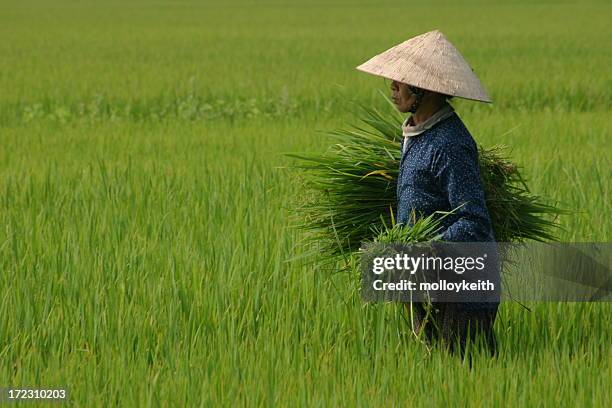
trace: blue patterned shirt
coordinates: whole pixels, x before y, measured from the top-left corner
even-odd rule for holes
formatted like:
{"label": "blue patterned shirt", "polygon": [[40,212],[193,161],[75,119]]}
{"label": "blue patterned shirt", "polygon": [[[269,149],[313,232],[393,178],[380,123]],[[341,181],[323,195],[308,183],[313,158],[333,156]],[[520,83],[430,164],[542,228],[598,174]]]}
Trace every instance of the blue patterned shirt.
{"label": "blue patterned shirt", "polygon": [[448,211],[457,208],[456,212],[442,220],[442,240],[456,242],[491,242],[495,241],[490,218],[486,205],[479,167],[477,146],[471,135],[457,114],[453,113],[450,117],[442,120],[419,135],[407,138],[406,146],[402,145],[402,152],[397,186],[398,208],[397,221],[409,225],[413,222],[412,210],[417,218],[427,216],[437,211]]}

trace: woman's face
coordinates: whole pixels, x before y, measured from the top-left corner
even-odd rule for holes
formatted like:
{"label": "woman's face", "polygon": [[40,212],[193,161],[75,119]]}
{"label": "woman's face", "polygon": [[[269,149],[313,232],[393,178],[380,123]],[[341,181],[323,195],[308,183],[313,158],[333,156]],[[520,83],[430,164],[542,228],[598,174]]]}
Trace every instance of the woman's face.
{"label": "woman's face", "polygon": [[411,92],[408,85],[406,84],[395,81],[392,81],[391,85],[391,89],[392,99],[398,110],[403,113],[406,113],[410,111],[410,109],[416,100],[416,96]]}

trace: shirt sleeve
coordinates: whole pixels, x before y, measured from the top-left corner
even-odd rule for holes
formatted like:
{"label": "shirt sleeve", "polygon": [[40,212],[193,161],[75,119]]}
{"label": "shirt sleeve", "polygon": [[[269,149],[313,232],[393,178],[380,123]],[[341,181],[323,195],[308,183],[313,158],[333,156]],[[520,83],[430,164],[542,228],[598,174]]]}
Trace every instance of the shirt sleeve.
{"label": "shirt sleeve", "polygon": [[447,196],[451,210],[455,210],[454,222],[443,232],[442,240],[454,242],[473,242],[488,241],[492,239],[490,219],[486,205],[484,192],[480,175],[477,149],[475,145],[458,144],[439,151],[434,166],[434,173],[441,189]]}

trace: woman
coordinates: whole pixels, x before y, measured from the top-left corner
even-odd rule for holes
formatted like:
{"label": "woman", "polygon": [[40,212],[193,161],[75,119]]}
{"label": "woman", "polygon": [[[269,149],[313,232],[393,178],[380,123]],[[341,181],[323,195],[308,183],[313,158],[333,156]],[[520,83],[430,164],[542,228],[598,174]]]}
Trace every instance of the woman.
{"label": "woman", "polygon": [[[427,216],[437,211],[456,211],[442,220],[442,240],[457,242],[495,242],[479,171],[477,146],[469,132],[448,102],[451,97],[459,97],[486,102],[491,102],[485,90],[457,49],[438,31],[432,31],[409,40],[378,55],[358,67],[362,71],[390,79],[393,100],[399,112],[412,113],[401,126],[404,135],[397,189],[398,210],[397,221],[409,225],[418,217]],[[463,355],[468,340],[483,340],[491,351],[496,352],[493,326],[499,302],[482,303],[438,303],[431,305],[413,304],[414,327],[430,340],[441,337],[452,350],[458,349]]]}

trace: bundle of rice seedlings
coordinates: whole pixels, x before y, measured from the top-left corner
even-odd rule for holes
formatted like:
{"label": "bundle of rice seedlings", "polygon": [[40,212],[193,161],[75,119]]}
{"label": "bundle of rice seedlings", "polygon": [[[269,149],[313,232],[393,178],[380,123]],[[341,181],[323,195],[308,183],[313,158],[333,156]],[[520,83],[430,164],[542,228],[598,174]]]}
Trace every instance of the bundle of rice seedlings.
{"label": "bundle of rice seedlings", "polygon": [[[328,256],[346,255],[358,250],[361,243],[371,241],[390,225],[394,226],[393,217],[396,212],[396,186],[399,169],[401,130],[402,117],[394,110],[388,113],[382,113],[374,109],[362,107],[361,123],[347,129],[332,131],[328,135],[337,141],[325,154],[291,154],[299,162],[294,166],[303,170],[303,179],[310,193],[297,209],[298,226],[305,231],[308,239],[317,244],[318,251]],[[541,197],[530,192],[517,166],[504,156],[504,147],[483,148],[479,146],[480,170],[495,237],[498,242],[555,241],[555,233],[560,227],[555,217],[566,212],[548,203]],[[402,233],[410,236],[413,242],[430,240],[435,236],[434,219],[418,225],[426,225],[425,232],[414,230]]]}

